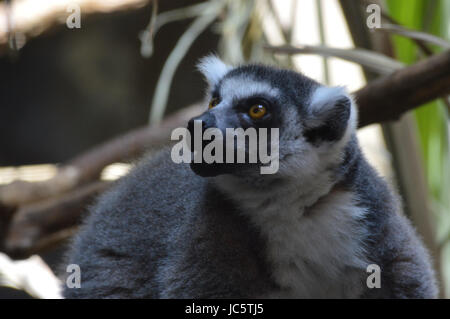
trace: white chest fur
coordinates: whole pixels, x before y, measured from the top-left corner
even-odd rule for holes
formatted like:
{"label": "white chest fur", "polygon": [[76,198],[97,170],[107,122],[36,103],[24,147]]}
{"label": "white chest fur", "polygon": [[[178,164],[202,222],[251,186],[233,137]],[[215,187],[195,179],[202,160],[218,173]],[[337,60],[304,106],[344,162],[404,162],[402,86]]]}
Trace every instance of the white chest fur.
{"label": "white chest fur", "polygon": [[273,266],[273,274],[277,283],[286,290],[287,297],[316,297],[320,298],[331,297],[339,298],[356,296],[361,287],[363,277],[368,264],[364,257],[364,249],[362,241],[365,235],[365,231],[360,221],[364,214],[363,210],[355,205],[350,192],[332,192],[312,207],[303,211],[294,207],[286,208],[288,217],[265,222],[263,228],[268,240],[268,257]]}
{"label": "white chest fur", "polygon": [[363,240],[367,234],[361,220],[364,216],[364,210],[356,206],[354,195],[347,191],[334,190],[321,198],[312,206],[306,209],[302,204],[303,200],[294,195],[294,192],[258,202],[256,197],[249,201],[242,201],[243,198],[236,198],[245,212],[262,231],[267,241],[267,258],[272,267],[273,278],[283,290],[279,292],[275,292],[267,297],[302,298],[348,298],[357,297],[365,283],[367,262],[365,256]]}

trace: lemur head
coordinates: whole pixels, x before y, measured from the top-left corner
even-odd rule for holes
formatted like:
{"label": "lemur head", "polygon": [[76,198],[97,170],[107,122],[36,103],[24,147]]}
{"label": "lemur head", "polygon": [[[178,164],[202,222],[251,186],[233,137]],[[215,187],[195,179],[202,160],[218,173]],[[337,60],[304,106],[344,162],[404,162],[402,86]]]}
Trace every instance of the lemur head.
{"label": "lemur head", "polygon": [[[279,168],[274,176],[283,177],[307,175],[324,168],[328,169],[342,160],[342,151],[356,129],[356,111],[351,98],[342,87],[327,87],[297,72],[260,65],[247,65],[236,67],[228,66],[215,56],[207,56],[201,60],[198,66],[209,84],[207,96],[209,107],[204,113],[190,121],[188,127],[192,134],[194,120],[202,120],[204,130],[208,128],[217,128],[225,135],[226,128],[255,128],[258,133],[260,128],[266,128],[268,133],[267,149],[272,150],[271,157],[279,158]],[[204,176],[213,176],[223,174],[229,174],[245,176],[260,174],[259,168],[263,165],[259,162],[255,164],[191,164],[192,169],[198,174]],[[279,128],[279,140],[274,141],[270,138],[271,128]]]}

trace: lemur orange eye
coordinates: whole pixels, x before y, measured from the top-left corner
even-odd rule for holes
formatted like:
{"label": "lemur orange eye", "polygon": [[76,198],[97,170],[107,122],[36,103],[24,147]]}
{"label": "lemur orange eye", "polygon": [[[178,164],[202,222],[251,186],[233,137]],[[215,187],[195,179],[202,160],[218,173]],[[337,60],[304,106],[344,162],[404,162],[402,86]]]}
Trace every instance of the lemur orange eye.
{"label": "lemur orange eye", "polygon": [[219,104],[219,102],[220,102],[218,98],[214,98],[210,100],[209,105],[209,109],[211,109],[215,107],[215,106]]}
{"label": "lemur orange eye", "polygon": [[260,104],[255,104],[250,108],[248,112],[249,116],[253,119],[259,119],[263,117],[266,113],[267,112],[266,107]]}

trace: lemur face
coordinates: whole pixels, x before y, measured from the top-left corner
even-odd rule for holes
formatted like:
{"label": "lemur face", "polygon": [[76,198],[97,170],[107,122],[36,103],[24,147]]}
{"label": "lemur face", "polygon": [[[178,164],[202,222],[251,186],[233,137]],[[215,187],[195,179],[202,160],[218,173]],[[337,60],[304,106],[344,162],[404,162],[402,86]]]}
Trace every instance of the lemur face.
{"label": "lemur face", "polygon": [[[194,120],[202,120],[204,129],[213,128],[220,130],[225,138],[227,129],[241,129],[255,128],[260,141],[260,129],[266,129],[267,135],[266,142],[257,146],[265,147],[272,158],[276,157],[279,161],[279,170],[275,175],[292,175],[292,170],[316,169],[314,162],[327,160],[330,152],[336,153],[336,147],[342,146],[349,137],[355,126],[355,112],[351,100],[342,88],[331,88],[323,86],[308,77],[292,71],[259,65],[250,65],[233,68],[226,65],[215,56],[210,56],[201,60],[199,67],[209,83],[208,98],[209,102],[208,109],[198,117],[191,119],[188,126],[193,137]],[[258,168],[262,165],[259,156],[257,163],[248,164],[248,142],[244,148],[247,155],[245,164],[215,163],[210,164],[204,163],[191,164],[192,169],[198,174],[204,176],[213,176],[221,174],[259,174]],[[279,134],[275,140],[272,135],[273,129],[278,129]],[[224,156],[228,150],[224,147]]]}

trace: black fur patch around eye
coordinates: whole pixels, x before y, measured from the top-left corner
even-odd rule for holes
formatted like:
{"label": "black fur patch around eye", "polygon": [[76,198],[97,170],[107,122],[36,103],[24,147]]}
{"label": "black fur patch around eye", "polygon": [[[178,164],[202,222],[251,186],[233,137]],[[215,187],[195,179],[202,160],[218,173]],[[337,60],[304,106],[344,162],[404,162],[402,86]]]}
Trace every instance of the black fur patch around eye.
{"label": "black fur patch around eye", "polygon": [[320,115],[319,118],[322,124],[320,126],[308,129],[303,133],[308,142],[316,146],[320,145],[322,141],[330,142],[337,141],[341,139],[347,127],[350,114],[351,101],[345,97],[338,100],[334,106]]}

